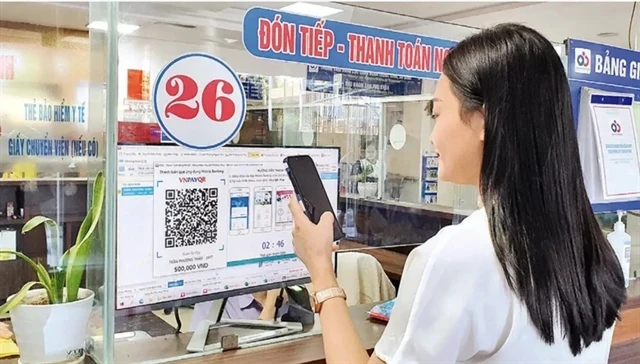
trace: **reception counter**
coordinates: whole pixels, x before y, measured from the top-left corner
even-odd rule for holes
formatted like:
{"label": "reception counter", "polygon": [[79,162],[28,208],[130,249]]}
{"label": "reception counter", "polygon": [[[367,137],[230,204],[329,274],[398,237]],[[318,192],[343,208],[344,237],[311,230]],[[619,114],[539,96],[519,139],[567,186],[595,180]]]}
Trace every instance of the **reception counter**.
{"label": "reception counter", "polygon": [[[443,227],[457,223],[473,211],[455,209],[451,207],[434,204],[426,204],[368,198],[362,198],[355,194],[341,194],[338,208],[342,213],[340,222],[345,226],[353,225],[355,230],[345,229],[348,239],[372,247],[407,245],[419,245],[433,236]],[[348,217],[353,216],[353,221],[344,221]]]}
{"label": "reception counter", "polygon": [[[308,337],[276,344],[210,355],[206,355],[189,358],[185,357],[178,362],[186,364],[231,364],[262,363],[294,364],[303,363],[323,363],[325,358],[321,335],[314,335]],[[622,321],[617,324],[615,331],[611,350],[609,364],[637,364],[640,357],[640,299],[636,308],[623,310]],[[115,363],[138,363],[150,359],[145,353],[152,353],[157,358],[158,352],[167,357],[184,355],[191,333],[180,335],[174,339],[165,337],[152,339],[142,344],[138,342],[132,342],[119,347]],[[367,312],[374,305],[360,305],[350,308],[352,317],[361,341],[365,348],[371,352],[383,333],[385,325],[369,320]]]}
{"label": "reception counter", "polygon": [[[305,337],[268,345],[216,354],[202,355],[187,355],[186,348],[193,333],[187,333],[176,335],[167,335],[144,340],[118,343],[116,345],[117,351],[115,363],[141,363],[147,361],[152,361],[156,362],[178,357],[176,362],[188,364],[273,363],[283,364],[306,363],[322,363],[325,359],[319,325],[315,326]],[[640,280],[635,280],[629,289],[629,298],[623,309],[621,316],[622,320],[616,326],[614,334],[609,363],[616,364],[638,364],[640,357]],[[354,306],[350,308],[352,318],[363,345],[371,352],[384,331],[385,325],[369,320],[367,313],[373,304]],[[17,359],[0,360],[2,364],[17,364]],[[93,363],[92,359],[87,359],[85,363]]]}

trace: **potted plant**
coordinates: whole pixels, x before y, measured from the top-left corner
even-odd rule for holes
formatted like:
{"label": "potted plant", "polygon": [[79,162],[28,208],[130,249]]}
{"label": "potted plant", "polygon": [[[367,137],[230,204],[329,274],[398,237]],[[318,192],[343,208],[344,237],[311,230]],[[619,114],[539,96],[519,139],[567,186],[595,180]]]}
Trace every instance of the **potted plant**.
{"label": "potted plant", "polygon": [[[95,179],[91,205],[80,227],[75,245],[63,254],[58,267],[52,268],[48,271],[41,263],[34,261],[20,252],[0,249],[0,253],[10,253],[26,261],[36,271],[38,280],[26,283],[19,292],[9,297],[6,303],[0,307],[0,315],[10,311],[12,327],[21,356],[20,363],[78,363],[83,361],[87,326],[93,303],[94,295],[92,291],[80,287],[86,264],[101,215],[105,196],[105,184],[103,172],[99,172]],[[54,220],[41,216],[37,216],[27,221],[22,230],[23,235],[43,223],[52,233],[54,239],[58,239],[58,225]]]}
{"label": "potted plant", "polygon": [[359,176],[358,181],[357,187],[359,195],[363,198],[372,197],[376,197],[378,189],[378,179],[376,175],[375,177],[373,166],[367,164],[362,170]]}

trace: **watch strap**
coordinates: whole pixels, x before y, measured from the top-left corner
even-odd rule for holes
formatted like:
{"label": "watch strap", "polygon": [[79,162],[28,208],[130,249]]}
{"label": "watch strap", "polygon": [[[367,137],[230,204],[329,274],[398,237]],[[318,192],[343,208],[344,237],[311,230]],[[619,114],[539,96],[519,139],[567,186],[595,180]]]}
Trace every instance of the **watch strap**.
{"label": "watch strap", "polygon": [[344,289],[337,287],[333,287],[316,292],[313,296],[314,300],[314,312],[319,313],[322,307],[322,304],[327,301],[334,298],[341,298],[345,300],[347,299]]}

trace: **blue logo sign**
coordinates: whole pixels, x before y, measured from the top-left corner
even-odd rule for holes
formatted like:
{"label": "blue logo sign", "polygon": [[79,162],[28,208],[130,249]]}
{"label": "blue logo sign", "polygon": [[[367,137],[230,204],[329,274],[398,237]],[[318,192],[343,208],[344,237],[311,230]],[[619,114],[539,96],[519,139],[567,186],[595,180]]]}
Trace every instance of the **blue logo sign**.
{"label": "blue logo sign", "polygon": [[309,91],[334,94],[337,90],[338,94],[343,94],[371,97],[399,96],[418,95],[422,94],[422,79],[370,73],[360,71],[344,70],[330,67],[308,66],[306,76],[306,90]]}
{"label": "blue logo sign", "polygon": [[587,55],[588,50],[582,50],[582,52],[577,53],[577,61],[576,63],[581,67],[590,67],[590,55]]}
{"label": "blue logo sign", "polygon": [[453,41],[372,27],[316,18],[257,7],[246,11],[243,24],[243,42],[248,52],[257,57],[262,58],[375,73],[429,79],[438,79],[441,75],[443,62],[450,49],[457,44]]}
{"label": "blue logo sign", "polygon": [[568,43],[569,47],[568,52],[569,65],[568,70],[570,79],[574,80],[606,85],[612,85],[629,89],[640,90],[640,52],[622,48],[584,41],[569,39]]}

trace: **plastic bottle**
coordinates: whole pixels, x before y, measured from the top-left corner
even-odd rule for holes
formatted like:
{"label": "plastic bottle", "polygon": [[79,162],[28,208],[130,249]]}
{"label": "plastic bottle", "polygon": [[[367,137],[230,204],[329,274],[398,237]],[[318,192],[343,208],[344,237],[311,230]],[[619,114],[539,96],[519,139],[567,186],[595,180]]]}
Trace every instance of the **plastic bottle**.
{"label": "plastic bottle", "polygon": [[623,212],[618,210],[618,220],[614,225],[614,232],[607,234],[607,239],[614,249],[623,271],[625,282],[625,287],[629,287],[630,271],[631,238],[631,236],[625,232],[625,226],[622,220]]}
{"label": "plastic bottle", "polygon": [[346,236],[352,238],[356,236],[357,234],[357,230],[355,224],[355,216],[354,212],[352,208],[348,208],[346,212],[344,222],[343,229]]}

